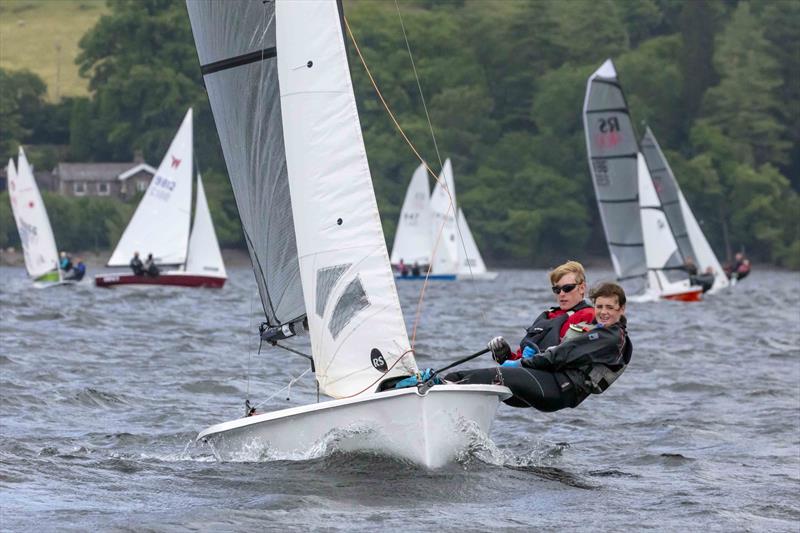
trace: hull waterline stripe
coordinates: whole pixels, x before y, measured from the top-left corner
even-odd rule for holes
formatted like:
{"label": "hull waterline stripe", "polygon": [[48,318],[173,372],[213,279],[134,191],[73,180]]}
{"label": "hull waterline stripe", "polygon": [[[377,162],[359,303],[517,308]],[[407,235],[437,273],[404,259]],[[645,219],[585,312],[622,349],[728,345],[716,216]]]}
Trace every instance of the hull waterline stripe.
{"label": "hull waterline stripe", "polygon": [[206,75],[260,61],[271,58],[276,57],[276,48],[272,47],[232,57],[217,61],[201,66],[201,74]]}

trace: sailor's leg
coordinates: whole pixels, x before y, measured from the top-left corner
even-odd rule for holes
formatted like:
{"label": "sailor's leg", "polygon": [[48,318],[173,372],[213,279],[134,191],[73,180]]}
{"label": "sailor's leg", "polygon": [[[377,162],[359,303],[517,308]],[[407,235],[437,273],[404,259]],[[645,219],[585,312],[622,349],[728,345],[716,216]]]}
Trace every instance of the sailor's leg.
{"label": "sailor's leg", "polygon": [[456,372],[447,375],[445,379],[452,382],[471,384],[502,384],[508,387],[514,395],[504,402],[512,407],[533,407],[541,411],[550,412],[577,405],[574,387],[566,379],[562,380],[567,386],[563,389],[554,373],[522,367],[495,367],[482,369]]}

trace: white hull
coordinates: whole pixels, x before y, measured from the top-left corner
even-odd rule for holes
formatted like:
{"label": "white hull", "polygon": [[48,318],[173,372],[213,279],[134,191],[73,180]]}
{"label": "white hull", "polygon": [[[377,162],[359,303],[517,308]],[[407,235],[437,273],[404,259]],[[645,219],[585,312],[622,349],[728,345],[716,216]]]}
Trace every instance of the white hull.
{"label": "white hull", "polygon": [[335,433],[342,438],[337,443],[337,449],[348,451],[366,451],[399,457],[429,468],[441,467],[452,461],[469,446],[471,436],[476,429],[488,436],[499,402],[512,395],[507,387],[495,385],[436,385],[423,396],[413,387],[292,408],[217,424],[202,431],[196,438],[210,444],[216,457],[221,460],[234,460],[244,454],[250,456],[254,450],[283,458],[303,455]]}
{"label": "white hull", "polygon": [[486,271],[488,272],[472,273],[474,274],[464,273],[458,273],[456,279],[459,281],[491,281],[495,280],[498,276],[499,272]]}

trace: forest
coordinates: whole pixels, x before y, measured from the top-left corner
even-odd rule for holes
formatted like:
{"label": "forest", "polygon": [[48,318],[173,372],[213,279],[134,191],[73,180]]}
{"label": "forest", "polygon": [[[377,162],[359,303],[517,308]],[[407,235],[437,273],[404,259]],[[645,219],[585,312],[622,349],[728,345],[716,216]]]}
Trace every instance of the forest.
{"label": "forest", "polygon": [[[453,162],[458,198],[488,264],[495,266],[544,267],[566,258],[608,257],[587,163],[581,113],[587,77],[607,58],[614,59],[639,135],[647,124],[654,131],[707,237],[722,261],[741,249],[756,260],[798,269],[800,260],[800,2],[788,0],[496,0],[407,0],[389,1],[344,0],[345,17],[379,89],[413,145],[435,170],[448,156]],[[22,143],[37,168],[51,168],[59,161],[130,161],[139,149],[150,164],[158,165],[187,108],[194,107],[196,164],[203,176],[221,246],[244,248],[238,217],[201,75],[183,0],[108,0],[109,11],[81,39],[76,63],[89,84],[89,96],[48,101],[46,84],[31,71],[0,69],[0,153],[7,161]],[[352,43],[348,42],[350,63],[370,165],[387,243],[391,245],[407,183],[419,161],[389,118]],[[59,244],[71,250],[106,250],[112,248],[136,205],[97,198],[70,198],[44,194]],[[0,248],[19,244],[6,193],[0,193]]]}

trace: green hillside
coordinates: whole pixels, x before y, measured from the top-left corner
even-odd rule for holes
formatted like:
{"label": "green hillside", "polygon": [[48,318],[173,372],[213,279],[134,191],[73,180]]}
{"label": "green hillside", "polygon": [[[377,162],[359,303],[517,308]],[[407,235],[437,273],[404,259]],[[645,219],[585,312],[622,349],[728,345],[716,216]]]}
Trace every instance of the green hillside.
{"label": "green hillside", "polygon": [[88,81],[80,77],[74,60],[79,51],[78,44],[80,39],[108,9],[103,0],[0,0],[0,67],[12,70],[28,69],[40,76],[48,87],[47,99],[53,101],[65,96],[78,96],[87,94]]}

